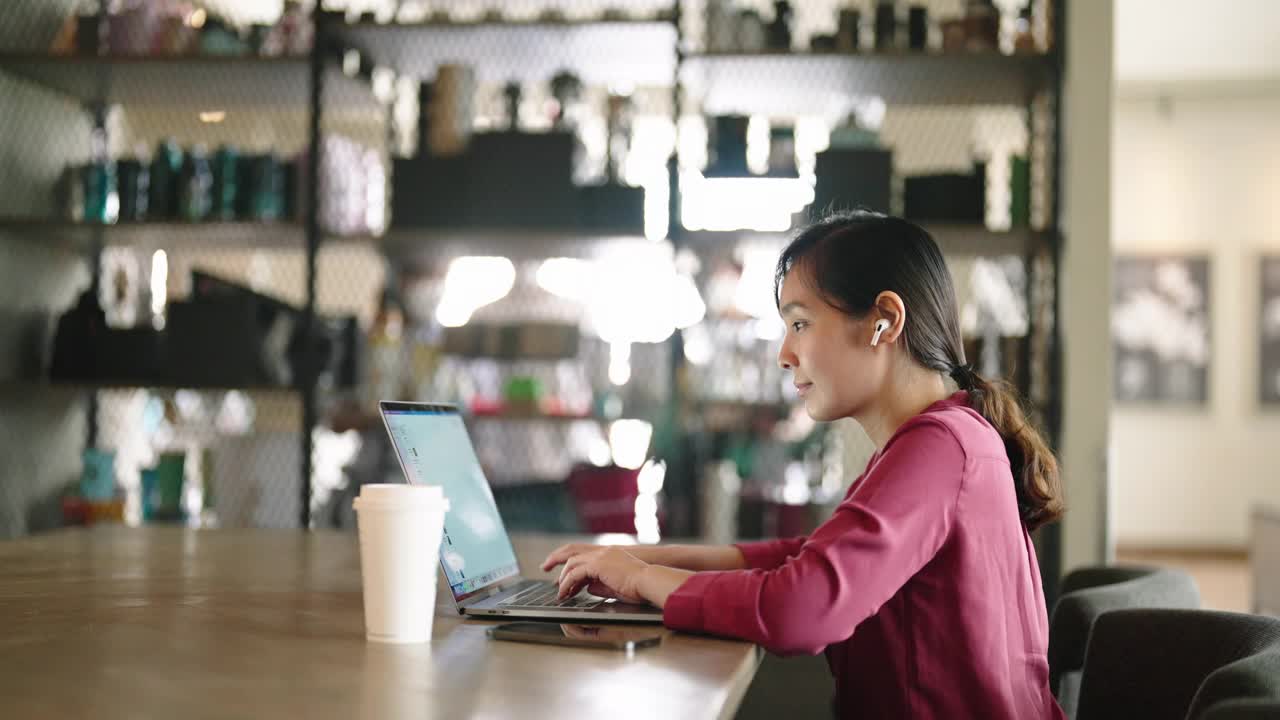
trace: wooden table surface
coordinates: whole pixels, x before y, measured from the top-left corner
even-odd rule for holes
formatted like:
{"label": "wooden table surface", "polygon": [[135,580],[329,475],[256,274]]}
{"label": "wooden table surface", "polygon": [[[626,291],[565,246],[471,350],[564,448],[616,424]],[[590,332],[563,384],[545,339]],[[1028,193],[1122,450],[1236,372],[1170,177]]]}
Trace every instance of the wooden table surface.
{"label": "wooden table surface", "polygon": [[[440,597],[431,644],[398,647],[365,642],[358,550],[356,535],[329,532],[101,528],[65,531],[0,543],[0,716],[15,718],[411,718],[731,718],[758,665],[761,651],[748,643],[666,632],[661,646],[636,653],[489,641],[483,631],[493,623],[459,619],[445,596]],[[517,537],[517,551],[526,572],[562,539],[543,536]]]}

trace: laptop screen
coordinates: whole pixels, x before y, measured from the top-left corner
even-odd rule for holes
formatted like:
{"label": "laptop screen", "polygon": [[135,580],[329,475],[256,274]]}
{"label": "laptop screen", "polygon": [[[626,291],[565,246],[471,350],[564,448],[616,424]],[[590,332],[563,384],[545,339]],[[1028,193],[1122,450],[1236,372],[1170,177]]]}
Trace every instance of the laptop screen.
{"label": "laptop screen", "polygon": [[444,533],[440,548],[440,560],[456,600],[518,574],[517,560],[490,489],[459,413],[451,406],[404,403],[382,403],[382,411],[397,454],[411,484],[440,485],[451,507],[445,515]]}

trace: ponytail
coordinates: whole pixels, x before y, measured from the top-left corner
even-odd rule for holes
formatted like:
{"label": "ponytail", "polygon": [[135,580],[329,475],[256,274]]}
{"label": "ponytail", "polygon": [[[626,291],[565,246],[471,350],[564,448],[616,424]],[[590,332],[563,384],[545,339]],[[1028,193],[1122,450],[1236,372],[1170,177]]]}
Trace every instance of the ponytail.
{"label": "ponytail", "polygon": [[961,389],[969,392],[969,405],[989,422],[1002,437],[1014,477],[1015,490],[1021,519],[1029,531],[1059,519],[1065,511],[1057,462],[1042,434],[1030,423],[1021,406],[1015,389],[1005,380],[985,380],[968,365],[957,365],[949,372]]}

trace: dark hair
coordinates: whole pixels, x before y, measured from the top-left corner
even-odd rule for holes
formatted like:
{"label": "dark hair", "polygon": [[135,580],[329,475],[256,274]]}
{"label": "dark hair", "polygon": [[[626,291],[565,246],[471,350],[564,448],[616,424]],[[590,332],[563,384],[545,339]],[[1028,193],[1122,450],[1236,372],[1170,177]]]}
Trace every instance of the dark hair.
{"label": "dark hair", "polygon": [[780,255],[775,275],[775,301],[780,303],[781,282],[798,263],[804,265],[805,279],[829,305],[853,316],[862,318],[872,309],[880,292],[897,292],[909,312],[901,341],[916,363],[952,377],[961,389],[969,392],[969,405],[987,419],[1002,437],[1015,479],[1015,489],[1022,521],[1031,530],[1059,518],[1064,511],[1057,462],[1044,437],[1027,419],[1014,388],[1004,380],[985,380],[965,360],[952,280],[938,245],[924,229],[904,219],[863,211],[832,215],[803,229]]}

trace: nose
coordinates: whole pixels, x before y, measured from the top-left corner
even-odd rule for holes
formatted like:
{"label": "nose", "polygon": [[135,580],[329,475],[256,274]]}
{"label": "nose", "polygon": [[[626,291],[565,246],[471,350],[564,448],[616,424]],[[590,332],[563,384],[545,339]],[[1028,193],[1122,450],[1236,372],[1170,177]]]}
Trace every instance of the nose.
{"label": "nose", "polygon": [[785,370],[793,370],[798,363],[798,360],[790,347],[790,337],[789,333],[779,350],[778,361],[779,366]]}

